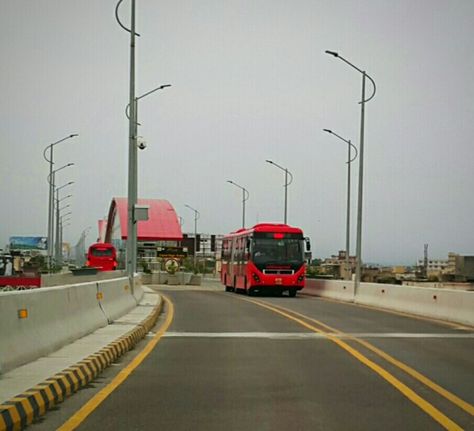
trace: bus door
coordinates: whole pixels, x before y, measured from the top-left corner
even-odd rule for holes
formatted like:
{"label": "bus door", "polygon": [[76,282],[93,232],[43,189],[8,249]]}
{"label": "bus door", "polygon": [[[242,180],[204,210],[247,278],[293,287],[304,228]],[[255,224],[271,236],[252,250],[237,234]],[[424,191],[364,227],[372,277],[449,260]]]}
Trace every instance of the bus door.
{"label": "bus door", "polygon": [[228,263],[228,270],[230,279],[233,285],[234,275],[235,271],[234,270],[234,260],[236,244],[236,239],[235,237],[231,239],[230,244],[230,250],[231,248],[230,257]]}

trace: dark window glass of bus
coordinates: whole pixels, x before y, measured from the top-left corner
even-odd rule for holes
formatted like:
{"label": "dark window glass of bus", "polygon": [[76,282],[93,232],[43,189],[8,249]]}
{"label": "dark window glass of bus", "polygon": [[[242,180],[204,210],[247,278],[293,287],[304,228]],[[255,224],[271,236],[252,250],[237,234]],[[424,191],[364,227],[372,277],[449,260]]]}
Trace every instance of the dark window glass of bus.
{"label": "dark window glass of bus", "polygon": [[283,239],[263,238],[255,238],[253,242],[252,253],[252,259],[257,264],[298,264],[302,263],[304,259],[303,252],[303,244],[301,239],[297,239],[287,238]]}
{"label": "dark window glass of bus", "polygon": [[111,249],[92,249],[92,256],[99,257],[112,257],[113,255],[113,250]]}

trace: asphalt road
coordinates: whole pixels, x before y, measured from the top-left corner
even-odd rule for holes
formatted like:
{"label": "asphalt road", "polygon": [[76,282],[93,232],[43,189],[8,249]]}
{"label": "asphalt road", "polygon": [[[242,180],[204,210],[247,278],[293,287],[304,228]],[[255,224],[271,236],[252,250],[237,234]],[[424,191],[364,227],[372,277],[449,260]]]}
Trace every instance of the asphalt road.
{"label": "asphalt road", "polygon": [[[474,429],[474,331],[357,306],[300,295],[295,298],[281,297],[250,297],[205,287],[200,289],[158,288],[174,304],[167,306],[168,319],[174,307],[173,319],[167,331],[137,368],[101,402],[94,401],[100,388],[104,388],[126,368],[151,338],[141,343],[134,353],[114,370],[102,377],[96,389],[74,396],[60,406],[55,418],[31,427],[38,430],[55,428],[75,413],[88,399],[92,399],[84,420],[77,424],[79,430],[307,430],[401,430]],[[163,317],[158,324],[162,326],[167,324]],[[64,429],[73,429],[70,422]]]}

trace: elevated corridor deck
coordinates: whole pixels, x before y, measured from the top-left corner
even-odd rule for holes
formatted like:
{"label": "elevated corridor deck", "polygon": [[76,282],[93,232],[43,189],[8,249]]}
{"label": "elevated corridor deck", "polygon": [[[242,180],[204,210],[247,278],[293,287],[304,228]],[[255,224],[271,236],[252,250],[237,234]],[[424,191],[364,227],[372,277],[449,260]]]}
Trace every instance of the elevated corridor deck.
{"label": "elevated corridor deck", "polygon": [[78,429],[129,429],[276,430],[299,429],[343,430],[394,429],[474,429],[472,401],[474,395],[472,331],[370,309],[303,296],[292,298],[249,297],[205,288],[199,290],[157,288],[174,303],[175,314],[168,331],[139,367],[80,423]]}

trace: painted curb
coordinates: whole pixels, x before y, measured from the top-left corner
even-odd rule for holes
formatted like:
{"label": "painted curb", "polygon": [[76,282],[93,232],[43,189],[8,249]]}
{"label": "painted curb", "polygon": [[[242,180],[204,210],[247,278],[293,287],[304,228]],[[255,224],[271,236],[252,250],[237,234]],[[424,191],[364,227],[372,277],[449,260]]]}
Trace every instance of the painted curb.
{"label": "painted curb", "polygon": [[55,375],[0,405],[0,431],[14,431],[21,430],[41,416],[45,414],[47,410],[60,403],[66,398],[84,387],[102,372],[106,367],[112,364],[115,360],[134,347],[150,330],[155,324],[162,310],[164,301],[160,300],[159,304],[155,306],[149,316],[140,322],[134,329],[123,335],[100,350],[77,363],[63,370]]}

